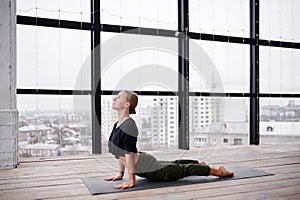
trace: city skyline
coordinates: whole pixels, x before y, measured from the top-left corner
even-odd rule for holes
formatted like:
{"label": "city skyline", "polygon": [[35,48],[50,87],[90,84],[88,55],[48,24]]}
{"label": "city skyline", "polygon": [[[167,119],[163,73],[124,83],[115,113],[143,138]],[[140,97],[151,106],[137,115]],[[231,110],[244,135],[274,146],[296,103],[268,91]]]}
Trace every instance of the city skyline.
{"label": "city skyline", "polygon": [[[29,157],[34,156],[41,157],[71,155],[79,155],[90,154],[91,148],[91,125],[89,113],[84,114],[80,113],[76,114],[72,111],[50,112],[42,112],[38,113],[33,111],[24,113],[20,115],[19,132],[19,152],[22,157]],[[220,103],[217,99],[200,97],[192,99],[191,107],[190,142],[192,148],[197,148],[208,147],[217,145],[242,145],[247,143],[248,139],[248,113],[244,111],[239,114],[234,116],[232,121],[221,117],[222,111],[213,109],[218,108]],[[175,97],[152,97],[151,103],[146,106],[141,106],[137,108],[137,115],[130,116],[135,120],[140,132],[138,143],[139,149],[147,150],[151,150],[159,148],[176,148],[178,142],[177,133],[178,135],[177,102]],[[262,117],[260,129],[262,137],[278,136],[293,137],[298,140],[300,124],[300,105],[292,101],[283,106],[266,106],[262,107]],[[103,153],[107,153],[107,141],[113,125],[117,120],[116,112],[111,107],[112,103],[107,97],[102,104],[101,124]],[[234,101],[234,105],[236,109],[243,109],[245,105],[242,102]],[[281,115],[280,121],[277,121],[272,118],[265,118],[269,115],[271,117]],[[267,139],[275,142],[276,137]],[[294,119],[291,125],[291,116]],[[225,108],[228,112],[231,108]],[[271,115],[268,109],[272,109]]]}

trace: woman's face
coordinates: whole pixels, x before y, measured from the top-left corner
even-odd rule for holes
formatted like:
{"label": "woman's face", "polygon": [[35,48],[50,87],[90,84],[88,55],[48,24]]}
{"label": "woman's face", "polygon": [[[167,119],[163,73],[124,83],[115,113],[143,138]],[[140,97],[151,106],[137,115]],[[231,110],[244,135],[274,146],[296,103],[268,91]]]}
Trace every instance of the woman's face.
{"label": "woman's face", "polygon": [[116,110],[120,110],[122,109],[129,108],[130,103],[129,103],[127,99],[127,95],[126,93],[122,91],[123,92],[118,93],[118,95],[117,96],[113,98],[112,108]]}

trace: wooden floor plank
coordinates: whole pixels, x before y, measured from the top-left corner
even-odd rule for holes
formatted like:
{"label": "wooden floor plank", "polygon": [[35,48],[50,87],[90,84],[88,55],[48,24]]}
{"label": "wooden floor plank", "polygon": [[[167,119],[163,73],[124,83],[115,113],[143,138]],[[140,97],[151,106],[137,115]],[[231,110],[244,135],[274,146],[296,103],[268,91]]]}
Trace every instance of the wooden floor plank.
{"label": "wooden floor plank", "polygon": [[1,191],[0,195],[0,199],[20,199],[21,196],[23,200],[24,199],[36,199],[49,198],[53,198],[62,196],[79,195],[85,194],[89,194],[89,191],[85,188],[83,184],[73,184],[71,185],[61,185],[55,186],[50,185],[43,187],[36,187],[29,189],[28,188],[18,189],[11,191],[12,190],[5,191]]}
{"label": "wooden floor plank", "polygon": [[281,195],[277,197],[267,198],[265,199],[272,200],[284,200],[282,199],[287,200],[299,200],[300,198],[300,192],[296,192],[295,194],[286,195],[282,196]]}
{"label": "wooden floor plank", "polygon": [[28,183],[37,184],[40,182],[55,181],[62,181],[68,179],[79,179],[85,177],[90,177],[105,176],[107,175],[108,176],[112,175],[112,173],[107,171],[108,172],[91,172],[87,173],[71,174],[50,175],[44,176],[40,176],[21,178],[17,179],[5,180],[1,180],[0,183],[0,190],[4,188],[4,186],[11,185],[11,184],[16,185],[21,184],[19,185],[26,184],[30,184]]}
{"label": "wooden floor plank", "polygon": [[290,187],[291,186],[277,188],[273,188],[266,190],[260,190],[252,191],[241,193],[222,196],[223,195],[219,196],[195,198],[193,199],[204,200],[208,200],[212,198],[215,200],[219,200],[238,199],[251,199],[255,200],[255,199],[259,200],[264,199],[281,199],[279,200],[290,198],[296,198],[297,196],[297,200],[299,200],[300,194],[300,185],[296,185],[298,186]]}
{"label": "wooden floor plank", "polygon": [[[157,195],[158,194],[147,196],[140,196],[132,198],[127,198],[133,200],[160,199],[163,197],[164,200],[168,200],[195,199],[209,198],[213,199],[216,197],[229,196],[229,198],[246,193],[250,193],[251,192],[256,194],[267,193],[265,192],[273,190],[275,191],[281,188],[287,189],[292,187],[293,192],[297,192],[300,186],[299,181],[300,179],[293,179],[291,180],[279,181],[275,181],[271,184],[273,185],[262,183],[250,184],[246,187],[242,187],[239,185],[218,187],[218,186],[204,190],[199,188],[200,189],[187,190],[183,191],[173,190],[172,193],[166,193],[162,195],[161,194]],[[118,197],[114,199],[119,199]]]}
{"label": "wooden floor plank", "polygon": [[120,193],[109,194],[92,196],[80,179],[83,177],[94,177],[115,174],[118,170],[118,163],[111,155],[89,156],[78,158],[68,158],[44,160],[37,160],[33,161],[27,160],[21,164],[17,169],[9,170],[0,170],[0,199],[38,199],[136,199],[162,199],[166,200],[207,198],[222,199],[250,199],[299,199],[300,181],[300,144],[286,144],[284,145],[235,146],[231,147],[220,147],[212,149],[195,149],[187,151],[179,150],[171,150],[152,152],[158,159],[169,160],[184,158],[202,159],[215,166],[222,164],[229,164],[245,166],[268,171],[276,175],[272,176],[200,184],[188,185],[176,187],[172,187]]}

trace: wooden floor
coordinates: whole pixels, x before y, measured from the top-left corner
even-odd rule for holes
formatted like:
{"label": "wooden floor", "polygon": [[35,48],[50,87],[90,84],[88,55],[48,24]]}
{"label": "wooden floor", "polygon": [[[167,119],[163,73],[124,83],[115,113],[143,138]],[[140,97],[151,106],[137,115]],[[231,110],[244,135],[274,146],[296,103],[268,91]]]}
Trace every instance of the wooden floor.
{"label": "wooden floor", "polygon": [[94,156],[87,157],[65,158],[57,160],[46,160],[26,161],[21,163],[18,168],[10,170],[0,170],[0,200],[23,199],[120,199],[152,199],[177,200],[190,199],[294,199],[300,200],[300,144],[288,144],[280,145],[239,146],[191,150],[189,151],[175,150],[152,152],[157,158],[169,160],[179,158],[190,158],[203,159],[213,166],[217,166],[220,164],[229,164],[240,165],[268,171],[276,175],[270,176],[236,180],[197,184],[139,191],[109,194],[92,196],[81,181],[80,177],[90,177],[110,175],[115,175],[117,163],[114,158],[108,155]]}

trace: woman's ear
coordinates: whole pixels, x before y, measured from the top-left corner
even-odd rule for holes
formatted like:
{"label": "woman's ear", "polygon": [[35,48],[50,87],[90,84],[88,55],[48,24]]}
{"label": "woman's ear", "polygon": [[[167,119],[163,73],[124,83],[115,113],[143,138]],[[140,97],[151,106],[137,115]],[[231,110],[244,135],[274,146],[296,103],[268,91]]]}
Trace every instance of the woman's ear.
{"label": "woman's ear", "polygon": [[130,102],[126,102],[125,107],[130,107]]}

